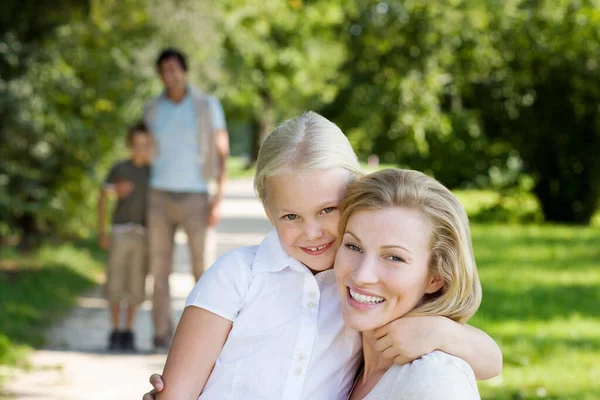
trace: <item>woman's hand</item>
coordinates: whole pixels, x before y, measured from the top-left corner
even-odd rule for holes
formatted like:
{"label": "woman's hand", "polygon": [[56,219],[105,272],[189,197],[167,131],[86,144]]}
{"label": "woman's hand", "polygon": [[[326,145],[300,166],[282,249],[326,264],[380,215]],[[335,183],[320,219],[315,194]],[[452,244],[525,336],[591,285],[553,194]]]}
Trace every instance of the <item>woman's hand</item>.
{"label": "woman's hand", "polygon": [[162,376],[158,374],[152,374],[149,380],[152,386],[153,386],[153,390],[145,394],[144,395],[142,400],[155,400],[155,395],[156,393],[160,393],[164,388],[164,384],[162,380]]}
{"label": "woman's hand", "polygon": [[425,316],[423,317],[403,317],[391,322],[384,326],[375,330],[374,333],[378,340],[376,344],[376,350],[382,353],[383,357],[387,359],[394,360],[395,364],[402,365],[415,360],[437,349],[443,349],[445,337],[444,332],[449,323],[454,322],[444,317],[434,316]]}

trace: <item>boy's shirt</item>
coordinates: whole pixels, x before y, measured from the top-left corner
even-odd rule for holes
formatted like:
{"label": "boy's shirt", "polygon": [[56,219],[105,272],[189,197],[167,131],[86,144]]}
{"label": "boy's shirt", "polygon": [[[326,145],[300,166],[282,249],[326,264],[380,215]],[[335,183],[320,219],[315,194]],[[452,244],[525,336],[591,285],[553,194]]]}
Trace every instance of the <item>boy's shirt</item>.
{"label": "boy's shirt", "polygon": [[200,307],[232,321],[233,326],[201,396],[201,400],[246,399],[250,400],[267,399],[298,400],[311,399],[346,400],[362,357],[360,334],[345,326],[342,319],[340,301],[334,272],[330,270],[313,275],[306,267],[283,251],[276,232],[272,231],[260,245],[232,250],[219,258],[215,264],[206,271],[188,297],[186,305]]}
{"label": "boy's shirt", "polygon": [[147,195],[150,169],[149,166],[135,166],[131,160],[124,160],[114,165],[107,176],[105,183],[105,187],[113,185],[122,180],[126,180],[133,183],[134,189],[130,195],[124,198],[119,199],[114,212],[112,221],[113,225],[113,231],[123,230],[128,228],[145,227],[146,223],[146,215]]}

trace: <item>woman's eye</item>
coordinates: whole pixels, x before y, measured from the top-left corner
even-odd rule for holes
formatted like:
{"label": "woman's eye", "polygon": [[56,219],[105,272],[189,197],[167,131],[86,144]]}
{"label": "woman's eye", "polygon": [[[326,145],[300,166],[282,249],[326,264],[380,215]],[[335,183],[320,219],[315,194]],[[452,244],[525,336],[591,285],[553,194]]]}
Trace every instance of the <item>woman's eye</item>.
{"label": "woman's eye", "polygon": [[395,262],[405,262],[405,260],[403,258],[393,255],[389,256],[388,255],[388,259]]}
{"label": "woman's eye", "polygon": [[288,214],[282,217],[283,219],[291,221],[297,219],[298,217],[298,215],[294,214]]}
{"label": "woman's eye", "polygon": [[348,243],[344,246],[351,250],[360,252],[362,250],[359,247],[353,244],[349,243]]}
{"label": "woman's eye", "polygon": [[321,212],[321,214],[328,214],[335,210],[335,207],[328,207],[324,209]]}

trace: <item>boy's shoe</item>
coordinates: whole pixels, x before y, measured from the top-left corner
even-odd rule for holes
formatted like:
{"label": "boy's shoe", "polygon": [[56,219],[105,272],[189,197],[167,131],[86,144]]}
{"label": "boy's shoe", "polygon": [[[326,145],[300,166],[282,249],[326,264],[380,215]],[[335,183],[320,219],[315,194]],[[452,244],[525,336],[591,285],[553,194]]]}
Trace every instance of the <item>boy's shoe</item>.
{"label": "boy's shoe", "polygon": [[123,331],[121,334],[121,348],[126,351],[134,351],[136,350],[135,345],[134,335],[132,331]]}
{"label": "boy's shoe", "polygon": [[112,351],[121,349],[121,332],[114,330],[110,334],[109,338],[108,349]]}

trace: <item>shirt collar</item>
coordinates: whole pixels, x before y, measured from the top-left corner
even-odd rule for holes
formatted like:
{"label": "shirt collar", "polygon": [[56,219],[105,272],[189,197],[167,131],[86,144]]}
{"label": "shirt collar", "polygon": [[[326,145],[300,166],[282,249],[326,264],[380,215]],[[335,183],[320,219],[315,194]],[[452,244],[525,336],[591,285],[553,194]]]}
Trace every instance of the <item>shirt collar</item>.
{"label": "shirt collar", "polygon": [[[189,83],[186,86],[186,92],[185,96],[179,104],[183,103],[183,102],[188,100],[188,99],[197,97],[201,95],[201,92],[196,87]],[[171,100],[167,97],[166,90],[164,88],[159,97],[163,101],[167,101],[171,102]]]}
{"label": "shirt collar", "polygon": [[281,245],[279,238],[275,229],[273,229],[262,241],[257,250],[252,267],[252,275],[254,276],[259,273],[268,272],[279,272],[286,268],[289,268],[298,272],[309,272],[308,268],[294,258],[285,253]]}

